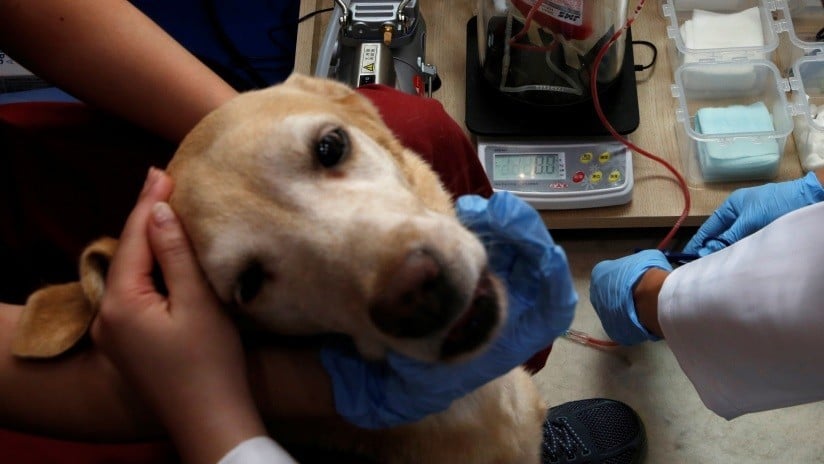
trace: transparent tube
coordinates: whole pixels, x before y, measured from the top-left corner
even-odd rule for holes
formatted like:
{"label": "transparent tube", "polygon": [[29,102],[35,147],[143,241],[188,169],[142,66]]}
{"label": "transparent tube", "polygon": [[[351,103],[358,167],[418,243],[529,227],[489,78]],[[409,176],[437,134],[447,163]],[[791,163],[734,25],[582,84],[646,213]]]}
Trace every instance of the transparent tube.
{"label": "transparent tube", "polygon": [[[625,22],[628,11],[628,0],[604,0],[596,2],[588,0],[479,0],[478,29],[478,51],[484,78],[494,89],[518,99],[537,104],[569,104],[589,99],[592,63],[599,50]],[[625,41],[623,36],[609,49],[595,75],[600,88],[605,88],[620,76],[624,61]]]}
{"label": "transparent tube", "polygon": [[342,16],[342,9],[336,4],[330,19],[322,41],[319,50],[314,76],[326,78],[331,76],[331,61],[336,51],[338,34],[340,30],[340,20]]}

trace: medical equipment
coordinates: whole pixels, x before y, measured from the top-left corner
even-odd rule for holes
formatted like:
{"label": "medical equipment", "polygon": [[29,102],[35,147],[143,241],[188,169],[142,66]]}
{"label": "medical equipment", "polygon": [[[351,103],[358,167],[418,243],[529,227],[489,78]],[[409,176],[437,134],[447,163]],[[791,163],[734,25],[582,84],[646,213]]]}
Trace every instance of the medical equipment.
{"label": "medical equipment", "polygon": [[514,192],[537,209],[568,209],[615,205],[630,202],[633,184],[631,153],[624,145],[609,138],[599,140],[593,139],[584,142],[536,141],[526,144],[521,140],[492,140],[481,139],[478,146],[478,154],[494,189]]}
{"label": "medical equipment", "polygon": [[[629,31],[607,46],[626,22],[628,2],[624,0],[598,2],[598,6],[582,0],[480,0],[479,14],[467,24],[467,67],[466,126],[477,137],[480,158],[495,189],[513,191],[538,209],[563,209],[596,207],[625,204],[632,199],[633,176],[631,154],[621,142],[610,138],[593,106],[592,84],[595,79],[601,106],[609,120],[620,134],[629,134],[637,128],[639,119],[634,63]],[[513,165],[515,159],[507,154],[521,154],[517,161],[527,168],[516,180],[501,171],[503,165]],[[565,170],[550,174],[542,171],[548,161]],[[603,153],[608,153],[609,166],[602,166]],[[593,77],[598,52],[602,55]]]}
{"label": "medical equipment", "polygon": [[411,94],[431,96],[440,84],[436,67],[425,62],[426,25],[417,0],[388,1],[384,0],[335,0],[336,5],[322,42],[315,71],[316,76],[333,78],[355,87],[370,84],[383,84]]}
{"label": "medical equipment", "polygon": [[573,329],[568,329],[562,336],[567,339],[579,344],[601,350],[610,350],[620,346],[618,343],[610,340],[604,340],[593,337],[584,332]]}

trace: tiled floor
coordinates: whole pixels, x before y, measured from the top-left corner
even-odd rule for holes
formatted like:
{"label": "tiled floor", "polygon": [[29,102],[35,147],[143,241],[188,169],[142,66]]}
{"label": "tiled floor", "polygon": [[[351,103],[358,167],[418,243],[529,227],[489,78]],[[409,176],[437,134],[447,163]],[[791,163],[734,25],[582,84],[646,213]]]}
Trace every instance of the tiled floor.
{"label": "tiled floor", "polygon": [[[649,443],[648,464],[691,463],[790,463],[797,464],[824,463],[824,402],[767,412],[746,415],[732,421],[726,421],[706,409],[664,342],[648,343],[611,352],[603,352],[561,339],[556,342],[545,369],[536,375],[536,379],[550,404],[592,397],[605,397],[624,401],[636,409],[645,423]],[[653,248],[667,231],[649,230],[630,232],[605,230],[586,233],[584,237],[568,230],[552,234],[568,253],[580,300],[572,327],[600,337],[606,337],[589,300],[588,290],[590,271],[597,261],[626,255],[636,247]]]}

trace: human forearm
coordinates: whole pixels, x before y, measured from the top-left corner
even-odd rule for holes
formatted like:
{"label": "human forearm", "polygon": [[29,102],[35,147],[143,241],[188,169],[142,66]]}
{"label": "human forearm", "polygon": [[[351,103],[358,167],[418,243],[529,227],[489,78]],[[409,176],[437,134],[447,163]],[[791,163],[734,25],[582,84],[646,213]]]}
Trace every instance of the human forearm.
{"label": "human forearm", "polygon": [[659,299],[659,320],[669,346],[707,405],[723,417],[731,418],[744,413],[824,399],[824,372],[821,367],[824,286],[824,272],[819,264],[824,258],[818,232],[824,218],[824,202],[784,215],[759,231],[722,250],[681,267],[673,272],[662,287]]}
{"label": "human forearm", "polygon": [[650,268],[640,279],[633,293],[637,316],[639,321],[648,331],[657,336],[662,338],[664,337],[658,319],[658,297],[662,286],[666,278],[671,272],[658,268]]}
{"label": "human forearm", "polygon": [[820,168],[815,171],[816,176],[820,183],[824,186],[824,168]]}
{"label": "human forearm", "polygon": [[[87,441],[128,441],[161,437],[165,434],[157,418],[149,412],[144,403],[105,357],[92,347],[85,347],[57,360],[38,362],[14,359],[10,354],[10,343],[22,306],[0,304],[0,399],[0,426],[33,433]],[[331,395],[331,387],[315,351],[310,349],[294,351],[277,348],[257,348],[250,351],[248,369],[254,398],[265,420],[303,416],[336,418]]]}
{"label": "human forearm", "polygon": [[46,362],[31,361],[16,359],[11,354],[11,341],[22,307],[0,303],[0,397],[4,399],[0,404],[0,426],[21,431],[62,437],[95,441],[117,441],[160,436],[161,430],[157,423],[112,366],[99,352],[89,349],[78,350],[57,360]]}
{"label": "human forearm", "polygon": [[208,112],[235,95],[235,91],[148,18],[125,0],[44,0],[35,2],[22,0],[0,0],[0,16],[5,20],[0,32],[0,47],[35,73],[68,91],[83,100],[119,115],[173,141],[178,141]]}

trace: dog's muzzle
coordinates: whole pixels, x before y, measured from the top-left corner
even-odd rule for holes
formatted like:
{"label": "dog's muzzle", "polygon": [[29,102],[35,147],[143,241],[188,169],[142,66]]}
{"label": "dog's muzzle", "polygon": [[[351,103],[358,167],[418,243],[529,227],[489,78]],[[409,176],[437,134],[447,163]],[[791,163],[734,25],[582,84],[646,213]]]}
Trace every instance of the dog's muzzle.
{"label": "dog's muzzle", "polygon": [[491,272],[484,270],[468,303],[462,298],[437,258],[425,250],[418,250],[409,254],[402,263],[387,276],[381,293],[370,308],[370,316],[374,324],[387,335],[404,339],[429,337],[446,333],[440,352],[440,359],[447,360],[474,350],[487,341],[499,323],[501,308]]}

